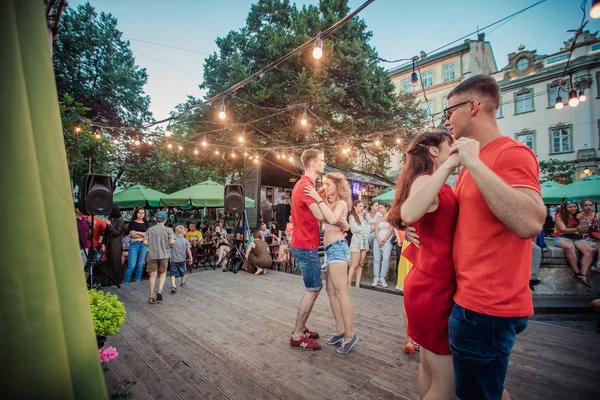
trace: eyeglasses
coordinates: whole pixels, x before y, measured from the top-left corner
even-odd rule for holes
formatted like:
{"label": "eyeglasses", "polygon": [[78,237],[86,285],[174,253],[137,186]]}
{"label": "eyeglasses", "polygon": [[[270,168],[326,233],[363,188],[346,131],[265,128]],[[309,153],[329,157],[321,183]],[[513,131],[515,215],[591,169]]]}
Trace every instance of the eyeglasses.
{"label": "eyeglasses", "polygon": [[[453,115],[453,110],[459,107],[470,103],[476,100],[468,100],[470,101],[466,101],[444,109],[443,112],[444,117],[446,120],[450,120],[452,113]],[[476,103],[479,105],[482,103],[478,102]]]}
{"label": "eyeglasses", "polygon": [[577,204],[577,200],[567,200],[566,203],[568,205],[573,204]]}

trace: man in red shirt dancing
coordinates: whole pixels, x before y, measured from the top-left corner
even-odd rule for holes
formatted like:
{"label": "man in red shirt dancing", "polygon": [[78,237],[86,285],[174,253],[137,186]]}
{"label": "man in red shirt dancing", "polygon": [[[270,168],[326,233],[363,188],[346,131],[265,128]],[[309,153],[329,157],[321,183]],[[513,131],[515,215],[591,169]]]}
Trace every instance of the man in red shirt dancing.
{"label": "man in red shirt dancing", "polygon": [[[295,328],[290,339],[290,346],[297,349],[308,350],[318,350],[322,347],[313,339],[319,338],[319,334],[306,328],[306,323],[315,302],[322,288],[321,271],[321,264],[318,253],[320,241],[319,221],[324,219],[322,213],[319,209],[319,202],[310,197],[305,195],[304,190],[306,186],[316,187],[315,182],[318,176],[324,172],[325,163],[323,151],[315,149],[308,149],[303,152],[301,159],[305,172],[295,186],[292,192],[291,208],[294,231],[291,243],[291,251],[302,273],[306,291],[299,305]],[[339,224],[342,230],[348,230],[349,226],[345,220],[340,220]]]}

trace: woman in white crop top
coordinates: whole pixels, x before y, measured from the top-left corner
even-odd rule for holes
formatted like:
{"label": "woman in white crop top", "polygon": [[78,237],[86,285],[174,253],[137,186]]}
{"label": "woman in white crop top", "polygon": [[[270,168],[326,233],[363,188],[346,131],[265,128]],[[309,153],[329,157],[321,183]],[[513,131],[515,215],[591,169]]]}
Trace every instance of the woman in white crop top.
{"label": "woman in white crop top", "polygon": [[390,207],[388,204],[382,203],[379,206],[379,210],[382,215],[376,222],[375,231],[375,241],[373,245],[374,267],[373,274],[374,278],[372,286],[380,285],[384,287],[388,287],[386,280],[392,248],[392,239],[393,230],[387,219],[388,212]]}
{"label": "woman in white crop top", "polygon": [[[305,190],[306,195],[316,200],[323,218],[316,217],[325,221],[323,243],[326,249],[327,262],[326,279],[326,289],[334,317],[336,328],[335,332],[326,340],[326,344],[335,345],[342,343],[336,351],[340,353],[348,353],[359,338],[354,332],[354,321],[353,306],[348,295],[347,279],[348,275],[348,266],[350,262],[350,250],[343,231],[339,225],[341,219],[345,220],[348,212],[348,205],[351,201],[350,187],[346,178],[340,173],[328,173],[323,180],[323,186],[318,192],[311,186],[307,186]],[[331,199],[331,206],[326,201],[327,197]]]}

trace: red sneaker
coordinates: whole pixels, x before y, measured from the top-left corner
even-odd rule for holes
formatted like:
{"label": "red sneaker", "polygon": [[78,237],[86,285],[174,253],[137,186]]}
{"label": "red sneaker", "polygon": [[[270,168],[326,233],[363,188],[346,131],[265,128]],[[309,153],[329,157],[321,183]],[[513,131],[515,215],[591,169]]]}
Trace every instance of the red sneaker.
{"label": "red sneaker", "polygon": [[318,333],[316,332],[311,331],[307,328],[305,326],[305,329],[303,331],[303,335],[311,339],[317,339],[320,337]]}
{"label": "red sneaker", "polygon": [[296,341],[292,338],[290,338],[290,346],[295,349],[306,350],[311,351],[315,350],[319,350],[322,348],[321,347],[317,342],[312,339],[308,337],[302,337],[301,339]]}

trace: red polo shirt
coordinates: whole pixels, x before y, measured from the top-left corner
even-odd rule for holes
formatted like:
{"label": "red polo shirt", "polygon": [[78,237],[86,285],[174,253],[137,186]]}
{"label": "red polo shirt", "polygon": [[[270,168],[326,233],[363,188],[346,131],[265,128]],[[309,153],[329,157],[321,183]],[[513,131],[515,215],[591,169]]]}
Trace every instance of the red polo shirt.
{"label": "red polo shirt", "polygon": [[300,180],[296,183],[292,192],[291,204],[292,220],[294,229],[291,244],[291,248],[306,249],[318,249],[320,242],[319,223],[317,219],[309,208],[309,206],[317,202],[313,199],[305,194],[304,190],[307,185],[311,185],[315,188],[315,183],[310,177],[303,175]]}

